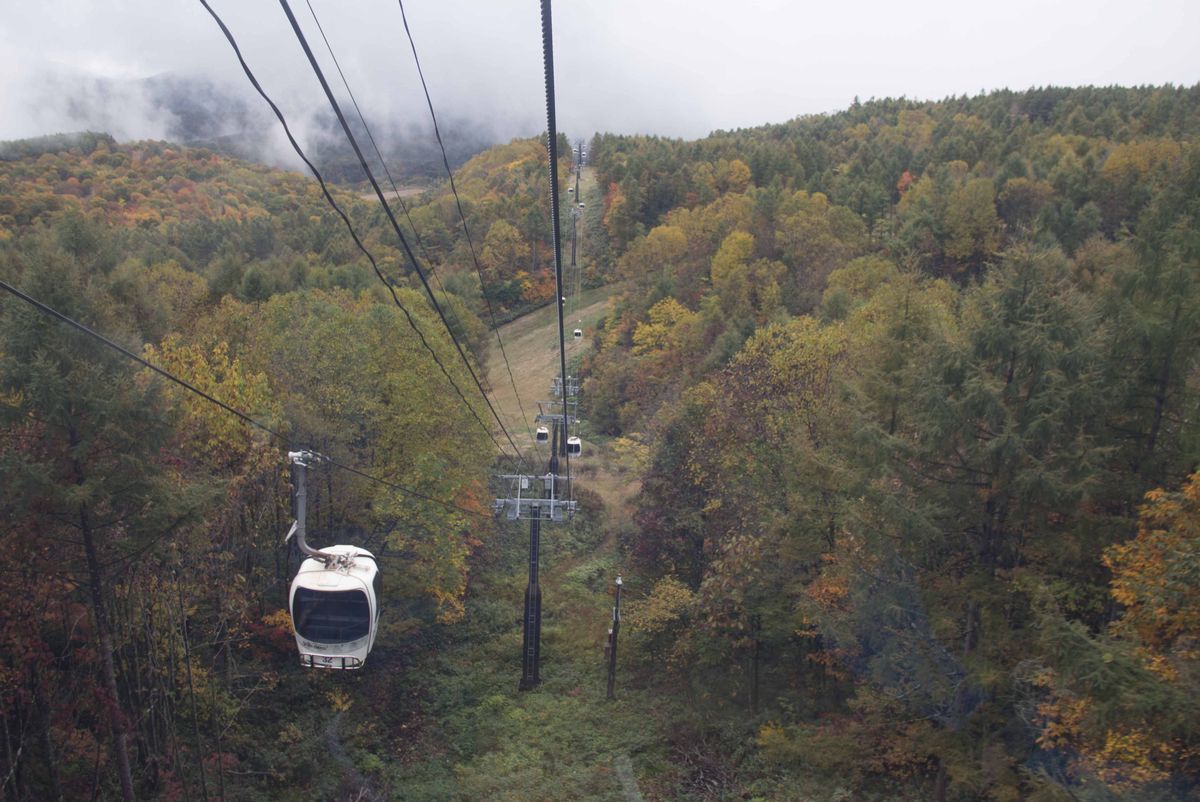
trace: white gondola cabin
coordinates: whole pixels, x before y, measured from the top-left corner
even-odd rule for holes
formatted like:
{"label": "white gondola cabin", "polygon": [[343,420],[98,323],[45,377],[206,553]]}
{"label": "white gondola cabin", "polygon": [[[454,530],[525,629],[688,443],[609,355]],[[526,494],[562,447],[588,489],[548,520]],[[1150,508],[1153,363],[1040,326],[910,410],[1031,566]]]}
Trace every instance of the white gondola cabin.
{"label": "white gondola cabin", "polygon": [[536,438],[537,442],[545,442],[549,440],[549,431],[547,427],[543,426],[538,426],[536,430]]}
{"label": "white gondola cabin", "polygon": [[574,340],[582,340],[583,332],[581,328],[575,328],[573,334]]}
{"label": "white gondola cabin", "polygon": [[373,646],[378,631],[381,591],[381,575],[374,557],[370,552],[354,546],[337,545],[320,550],[333,558],[326,562],[318,558],[306,559],[292,583],[289,598],[293,627],[302,665],[315,668],[354,669],[362,667]]}
{"label": "white gondola cabin", "polygon": [[580,455],[582,450],[581,439],[575,435],[567,438],[567,454],[573,456]]}

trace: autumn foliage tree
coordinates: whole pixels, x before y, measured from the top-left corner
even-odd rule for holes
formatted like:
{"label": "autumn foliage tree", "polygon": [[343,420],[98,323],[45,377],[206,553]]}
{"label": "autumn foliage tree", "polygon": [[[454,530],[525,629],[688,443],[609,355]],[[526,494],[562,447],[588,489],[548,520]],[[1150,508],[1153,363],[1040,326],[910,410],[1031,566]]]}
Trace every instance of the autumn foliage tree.
{"label": "autumn foliage tree", "polygon": [[[155,142],[124,147],[106,140],[87,152],[55,152],[0,164],[6,180],[0,198],[7,234],[0,246],[0,277],[287,437],[285,444],[6,294],[0,309],[0,473],[6,489],[0,543],[4,588],[0,773],[11,799],[269,797],[278,782],[334,794],[302,752],[321,737],[298,726],[315,708],[290,702],[311,691],[297,669],[285,598],[296,557],[282,540],[290,519],[285,447],[301,443],[420,494],[414,497],[327,467],[313,470],[309,522],[314,541],[360,543],[386,561],[389,637],[399,640],[462,616],[468,557],[487,534],[477,527],[490,441],[467,409],[444,401],[454,390],[387,294],[352,253],[307,183],[293,176]],[[447,334],[424,297],[402,286],[396,289],[427,341],[460,388],[471,384]],[[463,293],[442,296],[465,345],[478,347],[483,331]],[[78,177],[58,186],[41,174]],[[380,249],[370,225],[364,236]]]}
{"label": "autumn foliage tree", "polygon": [[1200,616],[1196,554],[1200,553],[1200,475],[1193,474],[1178,491],[1159,489],[1149,492],[1139,515],[1136,537],[1108,548],[1104,560],[1112,572],[1111,594],[1122,611],[1098,638],[1069,624],[1054,609],[1045,612],[1045,631],[1053,659],[1033,680],[1045,693],[1039,707],[1042,746],[1068,754],[1066,774],[1097,790],[1107,788],[1139,798],[1186,798],[1195,792],[1200,752],[1200,712],[1197,708]]}

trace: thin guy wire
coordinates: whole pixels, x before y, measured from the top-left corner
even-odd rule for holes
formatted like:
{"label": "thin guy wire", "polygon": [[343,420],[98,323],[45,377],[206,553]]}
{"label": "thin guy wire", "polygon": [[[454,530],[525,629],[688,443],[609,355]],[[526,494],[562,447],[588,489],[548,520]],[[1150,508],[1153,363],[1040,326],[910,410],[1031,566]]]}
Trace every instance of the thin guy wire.
{"label": "thin guy wire", "polygon": [[0,279],[0,288],[29,304],[44,314],[57,319],[71,326],[161,376],[179,385],[241,419],[242,421],[263,431],[275,438],[287,443],[287,437],[244,413],[214,397],[190,383],[149,362],[123,346],[85,325],[73,319],[5,282]]}
{"label": "thin guy wire", "polygon": [[[232,34],[219,16],[206,0],[199,0],[214,19],[229,42],[252,85],[273,110],[294,150],[314,175],[326,200],[343,221],[357,247],[368,259],[376,275],[389,291],[394,303],[403,312],[408,323],[475,419],[496,445],[498,452],[503,454],[504,449],[467,399],[423,334],[410,313],[400,300],[394,288],[381,271],[373,255],[360,240],[348,217],[331,195],[321,173],[307,157],[292,133],[281,111],[262,88],[246,62]],[[457,348],[458,344],[451,330],[451,337]]]}
{"label": "thin guy wire", "polygon": [[[311,2],[306,0],[307,5],[345,88],[382,168],[410,227],[418,247],[427,262],[432,265],[432,260],[416,228],[409,211],[392,176],[385,160],[343,72]],[[436,275],[436,271],[430,266],[430,273],[438,283],[440,291],[446,292]]]}
{"label": "thin guy wire", "polygon": [[453,343],[485,402],[516,455],[518,461],[525,466],[525,460],[471,365],[451,327],[412,249],[402,231],[394,214],[364,156],[327,81],[287,0],[280,0],[280,4],[324,92],[376,195],[403,248],[428,295],[431,304],[449,333]]}
{"label": "thin guy wire", "polygon": [[[289,438],[243,412],[216,398],[183,379],[148,361],[102,334],[23,292],[0,279],[0,288],[32,306],[41,313],[65,323],[144,367],[215,405],[249,425],[261,430],[287,447],[291,445]],[[407,495],[437,504],[449,510],[456,510],[470,515],[488,517],[482,513],[443,501],[344,464],[320,454],[322,461],[332,466],[398,491]]]}
{"label": "thin guy wire", "polygon": [[537,440],[533,433],[511,369],[491,302],[487,295],[482,271],[456,184],[453,172],[450,166],[434,108],[412,34],[406,16],[403,0],[398,0],[403,24],[430,113],[435,137],[440,149],[444,166],[469,248],[475,270],[480,282],[481,296],[485,303],[492,329],[495,335],[514,393],[518,407],[536,451],[537,447]]}

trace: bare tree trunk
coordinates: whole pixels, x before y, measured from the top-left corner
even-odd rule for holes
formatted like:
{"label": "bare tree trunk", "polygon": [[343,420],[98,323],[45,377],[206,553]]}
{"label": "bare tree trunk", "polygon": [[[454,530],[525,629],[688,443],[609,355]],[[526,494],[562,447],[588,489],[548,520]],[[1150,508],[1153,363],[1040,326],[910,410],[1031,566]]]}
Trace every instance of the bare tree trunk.
{"label": "bare tree trunk", "polygon": [[1154,399],[1155,405],[1151,428],[1148,435],[1144,458],[1149,459],[1155,450],[1165,410],[1170,383],[1171,365],[1175,349],[1177,329],[1181,312],[1181,303],[1177,297],[1173,311],[1171,329],[1172,338],[1169,343],[1157,376]]}
{"label": "bare tree trunk", "polygon": [[5,750],[7,772],[3,780],[2,788],[7,791],[6,798],[15,802],[19,802],[23,795],[20,787],[21,781],[18,763],[21,757],[22,748],[18,748],[14,754],[12,747],[12,733],[10,732],[8,711],[4,711],[4,713],[0,718],[0,722],[3,726],[3,735]]}
{"label": "bare tree trunk", "polygon": [[203,759],[203,753],[195,695],[195,690],[192,669],[192,662],[186,610],[183,603],[182,586],[177,581],[178,600],[181,619],[180,623],[184,649],[185,661],[189,690],[190,707],[193,724],[193,731],[195,748],[201,783],[201,791],[202,797],[206,802],[209,798]]}
{"label": "bare tree trunk", "polygon": [[936,776],[933,795],[935,802],[945,802],[948,783],[947,773],[944,762],[939,759],[938,764],[938,771]]}
{"label": "bare tree trunk", "polygon": [[215,683],[210,682],[210,702],[211,706],[210,713],[212,719],[211,724],[215,733],[216,743],[219,799],[224,802],[226,795],[223,762],[221,731],[221,722],[217,717],[217,704],[215,688]]}
{"label": "bare tree trunk", "polygon": [[[166,720],[171,753],[175,774],[179,780],[185,802],[190,802],[191,797],[188,788],[188,783],[180,757],[180,740],[178,730],[179,705],[176,696],[176,689],[172,683],[169,691],[164,694],[170,705],[169,714]],[[177,631],[172,615],[168,622],[167,631],[170,642],[169,661],[169,675],[174,683],[174,678],[178,677],[177,648],[176,636]],[[178,583],[177,575],[173,580]]]}
{"label": "bare tree trunk", "polygon": [[[1154,412],[1150,431],[1147,437],[1144,459],[1149,460],[1152,456],[1156,446],[1165,412],[1171,373],[1171,361],[1174,349],[1172,347],[1164,357],[1156,380],[1154,398]],[[1180,314],[1176,308],[1176,317]]]}
{"label": "bare tree trunk", "polygon": [[[123,802],[135,802],[132,774],[128,751],[128,736],[115,673],[112,641],[107,614],[103,600],[103,582],[91,525],[86,504],[81,504],[78,513],[87,566],[91,603],[100,649],[103,680],[108,696],[107,704],[112,735],[112,750],[115,763],[118,769]],[[76,473],[81,479],[83,474]]]}
{"label": "bare tree trunk", "polygon": [[760,663],[761,641],[760,637],[761,623],[761,618],[757,614],[752,617],[751,622],[753,637],[751,660],[750,707],[752,715],[758,713],[760,697],[760,689],[759,685],[760,675]]}
{"label": "bare tree trunk", "polygon": [[46,697],[39,674],[35,673],[33,680],[34,701],[41,719],[39,726],[43,749],[46,755],[51,794],[51,798],[57,802],[61,802],[63,798],[57,760],[51,735],[51,727],[52,715],[49,701]]}

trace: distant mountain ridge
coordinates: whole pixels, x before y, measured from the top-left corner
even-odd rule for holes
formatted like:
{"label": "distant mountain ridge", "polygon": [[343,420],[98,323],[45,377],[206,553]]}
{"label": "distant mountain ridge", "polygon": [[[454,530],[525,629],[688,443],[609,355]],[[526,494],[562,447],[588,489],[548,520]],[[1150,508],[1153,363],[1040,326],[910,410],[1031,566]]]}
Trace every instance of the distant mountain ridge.
{"label": "distant mountain ridge", "polygon": [[110,134],[88,131],[79,132],[59,133],[31,138],[7,141],[0,141],[0,161],[13,161],[19,159],[73,150],[77,150],[86,155],[94,151],[101,141],[111,146],[117,143]]}
{"label": "distant mountain ridge", "polygon": [[[128,80],[60,75],[46,76],[47,96],[58,100],[47,112],[62,129],[81,132],[18,140],[0,145],[0,158],[12,158],[4,153],[24,154],[25,147],[55,147],[55,136],[66,136],[65,145],[72,148],[69,137],[93,135],[82,132],[102,132],[118,140],[160,138],[183,145],[205,147],[229,156],[274,165],[295,164],[294,155],[283,140],[274,116],[258,98],[200,76],[166,73],[143,79]],[[443,172],[442,157],[430,125],[422,115],[419,122],[367,117],[372,132],[383,153],[388,169],[397,181],[438,178]],[[339,183],[356,184],[366,179],[332,112],[323,108],[308,119],[288,119],[293,127],[307,133],[306,152],[327,178]],[[484,124],[462,118],[440,120],[449,163],[454,167],[498,141]],[[361,124],[352,113],[352,127],[374,170],[379,168]],[[37,145],[17,145],[36,141]]]}

